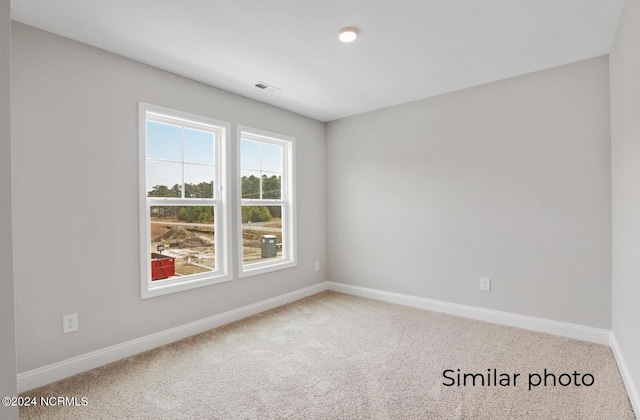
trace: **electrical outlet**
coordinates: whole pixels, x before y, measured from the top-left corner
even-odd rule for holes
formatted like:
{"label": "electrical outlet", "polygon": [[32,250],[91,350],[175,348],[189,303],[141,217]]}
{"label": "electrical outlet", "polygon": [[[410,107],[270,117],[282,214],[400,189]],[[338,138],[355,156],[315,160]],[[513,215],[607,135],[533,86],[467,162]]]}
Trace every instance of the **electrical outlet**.
{"label": "electrical outlet", "polygon": [[315,263],[315,271],[319,271],[320,269],[320,263],[321,262],[317,261]]}
{"label": "electrical outlet", "polygon": [[481,278],[480,281],[480,290],[483,291],[490,292],[491,290],[491,279],[489,278]]}
{"label": "electrical outlet", "polygon": [[63,332],[64,334],[74,332],[78,330],[78,314],[76,313],[76,314],[63,315]]}

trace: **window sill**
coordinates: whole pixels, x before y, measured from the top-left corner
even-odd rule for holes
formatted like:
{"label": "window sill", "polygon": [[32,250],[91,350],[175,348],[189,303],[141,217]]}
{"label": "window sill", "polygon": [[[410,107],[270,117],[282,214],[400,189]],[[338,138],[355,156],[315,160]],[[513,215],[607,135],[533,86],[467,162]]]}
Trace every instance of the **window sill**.
{"label": "window sill", "polygon": [[272,272],[297,267],[297,261],[286,260],[282,260],[284,261],[274,262],[259,263],[251,264],[246,266],[242,266],[239,271],[239,278],[245,278]]}
{"label": "window sill", "polygon": [[191,279],[182,281],[165,283],[161,280],[147,283],[143,287],[141,291],[141,299],[145,299],[179,292],[198,288],[231,281],[232,277],[229,275],[219,275],[217,276]]}

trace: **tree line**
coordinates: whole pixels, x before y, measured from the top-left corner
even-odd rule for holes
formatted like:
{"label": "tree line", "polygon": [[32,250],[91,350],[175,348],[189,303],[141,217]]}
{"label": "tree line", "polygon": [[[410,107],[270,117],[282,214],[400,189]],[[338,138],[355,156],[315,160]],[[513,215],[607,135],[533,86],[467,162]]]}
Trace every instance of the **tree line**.
{"label": "tree line", "polygon": [[[151,217],[158,218],[175,219],[189,223],[213,223],[215,219],[212,206],[151,206]],[[274,175],[270,177],[264,175],[260,178],[253,175],[242,177],[242,198],[251,199],[281,199],[281,177]],[[272,217],[281,218],[281,206],[242,206],[242,223],[270,221]],[[203,182],[198,184],[184,183],[185,198],[213,198],[214,182]],[[156,185],[147,193],[148,197],[182,198],[182,188],[181,184],[175,184],[172,188],[165,185]],[[260,185],[262,181],[262,197],[260,197]]]}
{"label": "tree line", "polygon": [[[213,198],[213,181],[209,182],[203,182],[198,184],[184,183],[185,191],[185,198]],[[170,188],[164,185],[157,185],[153,187],[151,191],[148,191],[147,196],[150,197],[159,197],[182,198],[182,188],[180,184],[176,184]]]}
{"label": "tree line", "polygon": [[[248,177],[243,175],[242,179],[242,198],[249,199],[281,199],[281,177],[274,175],[270,177],[264,175],[260,178],[253,175]],[[262,197],[260,197],[260,185],[262,182]]]}

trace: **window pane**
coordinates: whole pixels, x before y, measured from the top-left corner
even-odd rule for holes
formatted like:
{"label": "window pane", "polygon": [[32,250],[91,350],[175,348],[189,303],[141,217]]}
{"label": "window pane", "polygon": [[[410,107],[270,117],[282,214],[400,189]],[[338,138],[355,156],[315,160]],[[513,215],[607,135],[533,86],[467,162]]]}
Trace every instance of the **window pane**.
{"label": "window pane", "polygon": [[262,182],[262,199],[281,199],[281,184],[282,176],[278,174],[263,173],[261,180]]}
{"label": "window pane", "polygon": [[242,229],[243,265],[279,259],[283,258],[282,249],[282,206],[242,206]]}
{"label": "window pane", "polygon": [[213,183],[215,171],[213,166],[193,165],[185,164],[184,167],[185,194],[185,198],[213,198],[214,194]]}
{"label": "window pane", "polygon": [[261,179],[259,171],[248,171],[244,170],[241,172],[242,194],[242,199],[260,199],[260,183]]}
{"label": "window pane", "polygon": [[260,142],[246,139],[241,139],[241,169],[246,170],[254,170],[258,171],[261,169],[260,164]]}
{"label": "window pane", "polygon": [[276,145],[268,143],[262,143],[262,149],[261,170],[264,172],[270,172],[283,173],[283,147],[279,145]]}
{"label": "window pane", "polygon": [[146,188],[148,197],[181,197],[182,191],[182,164],[151,161],[147,161],[147,171]]}
{"label": "window pane", "polygon": [[182,161],[182,150],[181,127],[152,121],[146,121],[146,127],[147,135],[146,139],[147,149],[147,158],[167,160],[178,161]]}
{"label": "window pane", "polygon": [[215,270],[215,233],[214,224],[215,206],[150,206],[150,234],[152,281],[206,272]]}
{"label": "window pane", "polygon": [[214,137],[214,133],[186,128],[184,130],[184,162],[199,163],[209,165],[213,165],[215,160]]}

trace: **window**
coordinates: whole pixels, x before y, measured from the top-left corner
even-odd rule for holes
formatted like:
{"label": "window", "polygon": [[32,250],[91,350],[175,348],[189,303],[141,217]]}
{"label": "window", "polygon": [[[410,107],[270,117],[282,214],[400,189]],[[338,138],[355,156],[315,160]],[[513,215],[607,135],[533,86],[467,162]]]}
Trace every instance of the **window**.
{"label": "window", "polygon": [[239,139],[238,143],[239,165],[240,217],[241,222],[240,235],[240,276],[246,276],[296,266],[295,252],[296,246],[295,238],[294,139],[292,138],[245,127],[239,127]]}
{"label": "window", "polygon": [[150,297],[212,284],[230,279],[227,258],[227,191],[225,184],[225,154],[228,125],[223,122],[151,105],[140,103],[140,182],[141,262],[141,290],[143,298]]}

